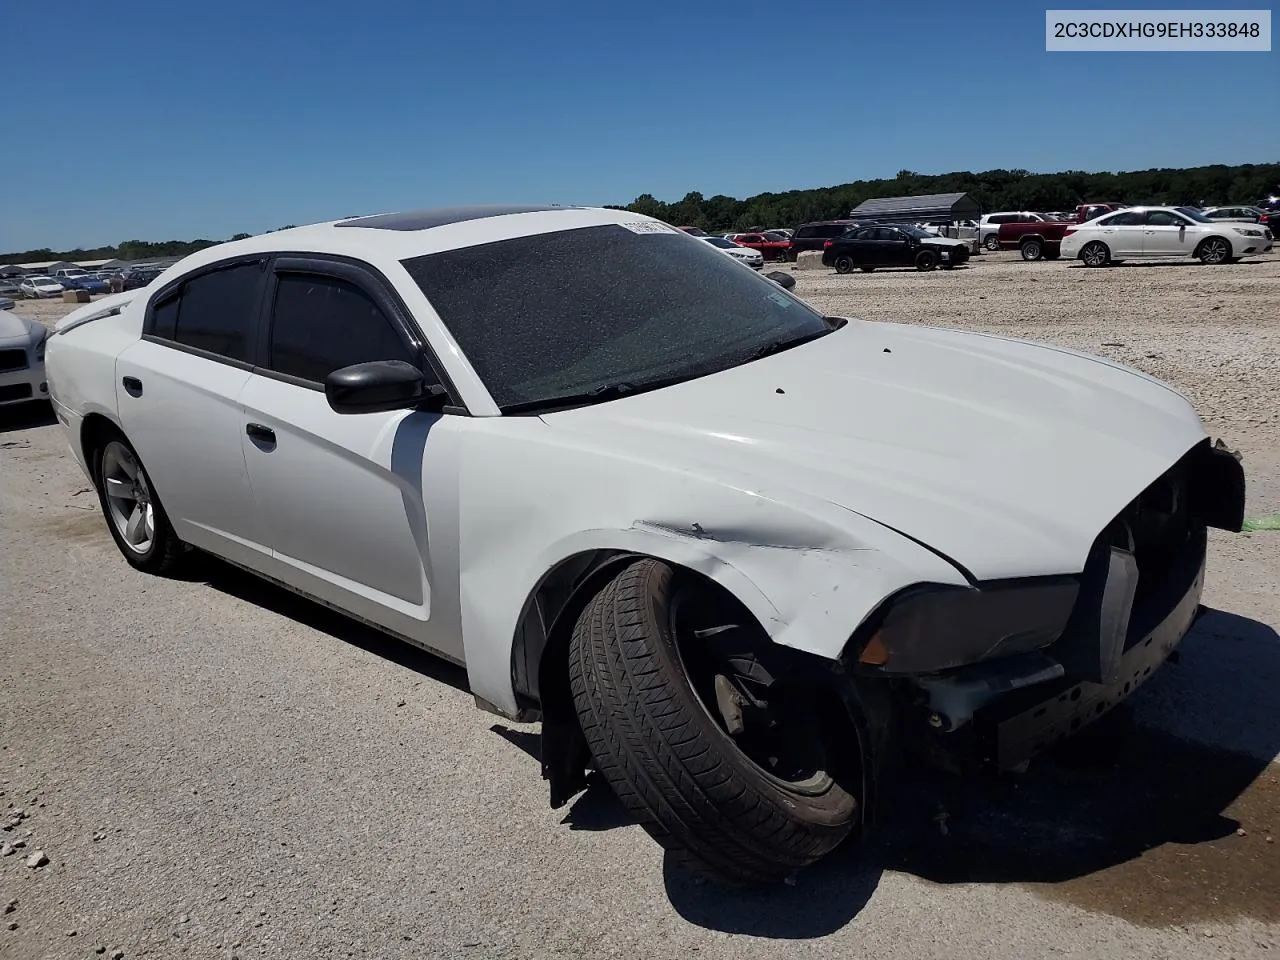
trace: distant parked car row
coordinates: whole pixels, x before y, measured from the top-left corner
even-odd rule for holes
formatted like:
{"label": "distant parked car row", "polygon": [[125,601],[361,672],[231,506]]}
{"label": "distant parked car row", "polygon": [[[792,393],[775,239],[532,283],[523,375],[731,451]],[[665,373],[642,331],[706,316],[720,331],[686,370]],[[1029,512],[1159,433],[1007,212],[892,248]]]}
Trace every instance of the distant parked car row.
{"label": "distant parked car row", "polygon": [[59,296],[66,290],[84,290],[92,294],[106,293],[111,291],[113,279],[125,290],[137,289],[146,286],[164,271],[162,267],[141,266],[121,271],[89,271],[82,268],[61,268],[51,276],[41,275],[28,275],[15,280],[0,280],[0,296],[15,296],[27,299],[39,299]]}

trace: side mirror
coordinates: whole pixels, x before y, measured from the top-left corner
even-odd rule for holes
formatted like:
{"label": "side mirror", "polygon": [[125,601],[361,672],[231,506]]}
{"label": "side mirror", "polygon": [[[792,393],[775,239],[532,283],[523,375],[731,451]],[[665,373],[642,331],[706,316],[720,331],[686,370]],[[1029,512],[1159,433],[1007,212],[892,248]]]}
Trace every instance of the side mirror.
{"label": "side mirror", "polygon": [[790,274],[780,271],[773,271],[765,275],[765,276],[785,289],[790,290],[794,288],[796,284],[796,278]]}
{"label": "side mirror", "polygon": [[405,361],[391,360],[359,363],[330,372],[325,381],[325,394],[330,407],[339,414],[360,414],[414,408],[438,410],[448,403],[447,391],[438,384],[428,385],[420,369]]}

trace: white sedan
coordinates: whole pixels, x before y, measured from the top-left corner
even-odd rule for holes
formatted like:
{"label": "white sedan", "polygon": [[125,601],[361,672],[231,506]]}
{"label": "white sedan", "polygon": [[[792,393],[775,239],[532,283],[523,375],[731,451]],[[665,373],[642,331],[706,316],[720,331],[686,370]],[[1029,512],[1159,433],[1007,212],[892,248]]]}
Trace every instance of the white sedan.
{"label": "white sedan", "polygon": [[1236,262],[1243,257],[1269,252],[1274,244],[1271,230],[1263,225],[1214,220],[1192,207],[1130,207],[1099,217],[1082,224],[1068,226],[1061,243],[1061,256],[1082,260],[1087,266],[1098,267],[1132,258],[1161,258],[1194,257],[1207,264],[1220,264]]}
{"label": "white sedan", "polygon": [[43,276],[30,276],[23,279],[19,284],[20,295],[26,298],[35,299],[59,296],[65,289],[61,283],[49,277]]}
{"label": "white sedan", "polygon": [[45,352],[50,330],[38,321],[21,317],[6,310],[0,312],[0,406],[49,398],[45,372]]}
{"label": "white sedan", "polygon": [[1149,376],[1099,358],[1005,338],[830,317],[679,229],[620,210],[534,206],[469,208],[372,216],[297,228],[218,245],[185,258],[144,289],[113,295],[68,314],[48,344],[48,372],[55,410],[125,560],[142,571],[168,574],[195,546],[464,666],[478,706],[520,721],[542,719],[542,763],[555,807],[573,798],[594,766],[655,839],[712,875],[742,882],[776,882],[826,854],[866,823],[888,753],[913,745],[957,757],[981,743],[980,762],[1012,768],[1121,701],[1165,660],[1198,614],[1209,526],[1240,530],[1245,479],[1238,458],[1212,445],[1188,400]]}
{"label": "white sedan", "polygon": [[755,249],[743,246],[726,237],[707,236],[700,239],[714,247],[723,250],[725,254],[740,262],[757,270],[762,270],[764,261],[762,253]]}

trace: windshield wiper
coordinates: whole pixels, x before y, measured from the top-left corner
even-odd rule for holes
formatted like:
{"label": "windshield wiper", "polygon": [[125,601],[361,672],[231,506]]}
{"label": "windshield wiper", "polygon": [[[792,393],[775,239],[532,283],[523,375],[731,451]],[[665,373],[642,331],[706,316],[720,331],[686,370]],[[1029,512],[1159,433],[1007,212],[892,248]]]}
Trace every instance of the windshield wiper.
{"label": "windshield wiper", "polygon": [[679,375],[641,382],[621,381],[600,385],[584,392],[513,403],[500,407],[504,414],[527,413],[541,410],[584,405],[617,398],[662,387],[690,379],[701,374],[695,373],[686,373]]}
{"label": "windshield wiper", "polygon": [[790,338],[780,339],[761,344],[748,353],[742,362],[748,362],[768,356],[814,340],[833,332],[834,328],[829,328]]}

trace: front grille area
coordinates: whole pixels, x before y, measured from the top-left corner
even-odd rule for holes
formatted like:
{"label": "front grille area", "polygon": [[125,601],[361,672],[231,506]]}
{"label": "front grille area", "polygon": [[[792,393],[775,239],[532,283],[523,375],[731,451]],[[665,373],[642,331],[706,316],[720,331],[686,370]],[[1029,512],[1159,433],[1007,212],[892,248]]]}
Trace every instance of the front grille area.
{"label": "front grille area", "polygon": [[6,349],[0,351],[0,371],[9,371],[23,369],[27,368],[27,354],[25,349]]}
{"label": "front grille area", "polygon": [[32,396],[32,389],[30,384],[24,383],[4,386],[0,386],[0,402],[7,402],[19,400],[28,399]]}

